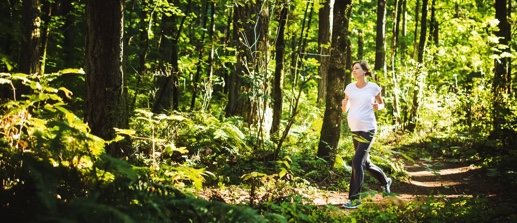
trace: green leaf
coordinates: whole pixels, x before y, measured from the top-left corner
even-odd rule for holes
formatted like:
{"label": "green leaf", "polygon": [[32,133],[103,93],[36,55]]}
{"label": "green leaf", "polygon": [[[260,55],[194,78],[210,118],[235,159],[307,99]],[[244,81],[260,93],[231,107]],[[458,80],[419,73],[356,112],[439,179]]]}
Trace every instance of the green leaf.
{"label": "green leaf", "polygon": [[121,134],[130,136],[134,136],[136,133],[136,131],[132,129],[124,129],[114,128],[114,129],[117,134]]}
{"label": "green leaf", "polygon": [[73,94],[71,91],[64,87],[61,87],[57,90],[60,90],[64,92],[66,97],[70,99]]}
{"label": "green leaf", "polygon": [[335,158],[334,167],[335,169],[339,169],[344,167],[344,162],[342,158],[343,157],[338,156]]}
{"label": "green leaf", "polygon": [[288,171],[284,168],[282,168],[279,174],[279,178],[281,178],[286,175]]}
{"label": "green leaf", "polygon": [[0,84],[10,84],[13,82],[11,80],[3,78],[0,78]]}

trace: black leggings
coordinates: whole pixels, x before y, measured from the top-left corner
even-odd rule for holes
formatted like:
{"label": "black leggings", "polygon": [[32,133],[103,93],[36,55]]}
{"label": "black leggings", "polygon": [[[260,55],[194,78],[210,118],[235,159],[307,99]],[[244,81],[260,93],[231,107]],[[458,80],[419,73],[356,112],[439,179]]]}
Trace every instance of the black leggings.
{"label": "black leggings", "polygon": [[368,171],[371,175],[384,185],[388,184],[387,183],[387,177],[383,171],[377,166],[370,162],[369,151],[374,141],[375,130],[368,131],[353,131],[353,143],[355,150],[355,154],[352,161],[352,174],[350,184],[349,199],[352,200],[359,199],[362,185],[364,180],[364,170]]}

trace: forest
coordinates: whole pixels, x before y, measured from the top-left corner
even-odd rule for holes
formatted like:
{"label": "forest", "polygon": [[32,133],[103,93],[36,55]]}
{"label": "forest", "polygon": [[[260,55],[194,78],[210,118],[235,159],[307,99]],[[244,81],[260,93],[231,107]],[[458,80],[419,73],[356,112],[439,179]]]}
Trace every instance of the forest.
{"label": "forest", "polygon": [[[2,222],[491,222],[517,222],[517,69],[515,34],[517,30],[516,0],[211,0],[0,0],[0,179],[0,218]],[[340,208],[348,197],[354,152],[351,132],[341,107],[345,86],[354,82],[352,67],[357,60],[368,61],[374,74],[368,79],[381,87],[385,108],[375,112],[378,128],[370,157],[393,181],[390,191],[384,191],[373,176],[365,174],[361,196],[362,206],[354,210]],[[423,182],[422,173],[434,180],[432,186]]]}

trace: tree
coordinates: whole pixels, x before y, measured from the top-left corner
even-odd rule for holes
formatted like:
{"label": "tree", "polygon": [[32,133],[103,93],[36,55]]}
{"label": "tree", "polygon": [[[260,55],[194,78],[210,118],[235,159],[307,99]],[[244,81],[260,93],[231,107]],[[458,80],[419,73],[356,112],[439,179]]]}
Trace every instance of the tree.
{"label": "tree", "polygon": [[[420,32],[420,40],[418,44],[417,53],[417,62],[418,62],[417,66],[422,66],[424,53],[427,39],[427,26],[428,0],[422,0],[422,12]],[[412,93],[412,100],[411,107],[409,111],[407,122],[407,128],[410,132],[414,131],[417,122],[416,118],[419,107],[420,94],[423,90],[417,85],[418,79],[418,75],[415,76]],[[418,67],[416,72],[421,72],[420,67]]]}
{"label": "tree", "polygon": [[498,25],[498,30],[495,34],[500,39],[494,53],[498,55],[494,62],[494,76],[492,84],[492,92],[494,96],[493,105],[494,118],[493,121],[493,134],[498,136],[504,128],[504,124],[507,123],[506,116],[512,112],[505,106],[505,101],[504,96],[511,93],[511,76],[510,67],[511,69],[510,49],[509,44],[511,40],[511,32],[510,25],[508,21],[509,13],[506,0],[495,0],[496,17],[499,21]]}
{"label": "tree", "polygon": [[77,53],[75,49],[76,45],[76,38],[77,32],[73,28],[75,23],[76,17],[74,12],[73,14],[73,9],[72,0],[62,0],[60,9],[61,15],[65,17],[64,20],[64,24],[60,28],[61,33],[62,31],[63,37],[63,61],[65,65],[66,63],[69,67],[73,67],[78,66],[75,59]]}
{"label": "tree", "polygon": [[[140,92],[140,86],[142,81],[142,77],[147,74],[147,66],[146,66],[149,49],[149,35],[147,25],[150,19],[149,14],[148,6],[149,4],[148,0],[143,0],[140,2],[139,21],[137,24],[138,29],[138,35],[140,46],[139,44],[138,62],[136,78],[136,84],[135,88],[136,88],[134,96],[129,103],[129,109],[133,110],[135,106],[137,96]],[[131,37],[130,35],[125,35],[126,43],[124,46],[129,46],[129,41]],[[126,29],[126,33],[128,32]]]}
{"label": "tree", "polygon": [[343,0],[339,1],[336,1],[334,7],[334,16],[331,47],[331,59],[328,77],[332,81],[328,83],[327,87],[326,108],[323,121],[317,155],[327,161],[333,167],[333,157],[339,141],[341,126],[341,117],[342,113],[341,108],[341,101],[344,97],[343,93],[345,76],[344,73],[348,49],[350,47],[347,38],[349,33],[348,30],[349,18],[350,20],[351,0]]}
{"label": "tree", "polygon": [[40,48],[41,56],[40,67],[38,72],[41,75],[45,73],[45,69],[47,56],[47,51],[49,38],[49,34],[51,31],[50,25],[52,16],[53,16],[53,10],[55,6],[56,5],[50,2],[46,1],[44,2],[43,3],[42,18],[41,39],[41,44]]}
{"label": "tree", "polygon": [[397,74],[395,71],[395,62],[398,45],[399,29],[401,17],[401,8],[403,4],[403,0],[396,0],[394,13],[393,14],[394,19],[393,24],[393,29],[391,45],[391,52],[390,61],[392,73],[392,77],[391,79],[393,90],[392,92],[393,98],[392,104],[394,117],[394,123],[397,127],[400,123],[400,118],[399,95],[399,84],[397,80],[398,79]]}
{"label": "tree", "polygon": [[245,111],[249,110],[250,106],[249,99],[240,95],[247,93],[241,91],[250,87],[244,82],[242,77],[247,73],[245,60],[251,56],[246,54],[247,50],[245,45],[240,43],[239,38],[247,38],[251,37],[250,29],[247,23],[249,16],[248,11],[250,7],[247,7],[243,5],[236,4],[233,8],[233,14],[232,45],[236,47],[236,62],[232,71],[228,79],[228,102],[225,109],[226,115],[228,117],[238,115],[245,116]]}
{"label": "tree", "polygon": [[276,48],[276,56],[275,54],[276,61],[273,86],[272,94],[273,102],[273,119],[271,129],[271,134],[275,134],[279,130],[282,112],[282,84],[284,65],[285,38],[285,28],[287,20],[287,16],[289,11],[290,1],[288,0],[282,5],[281,13],[280,11],[279,26],[277,35]]}
{"label": "tree", "polygon": [[251,125],[261,124],[262,117],[268,105],[267,98],[262,96],[269,95],[270,78],[268,76],[267,67],[269,52],[268,32],[269,20],[268,1],[257,1],[255,2],[236,2],[234,9],[233,26],[233,44],[236,49],[236,61],[234,68],[229,78],[229,82],[228,103],[226,107],[226,116],[232,116],[237,115],[243,117]]}
{"label": "tree", "polygon": [[428,0],[423,0],[422,3],[422,12],[421,19],[420,36],[420,40],[418,44],[418,55],[417,60],[419,63],[423,63],[423,57],[425,49],[427,38],[427,26]]}
{"label": "tree", "polygon": [[[158,89],[152,112],[158,113],[164,110],[172,109],[177,110],[179,106],[178,73],[179,73],[178,62],[178,39],[180,31],[176,27],[176,19],[177,15],[166,13],[162,13],[162,19],[161,36],[162,42],[159,47],[160,55],[160,74],[156,79],[155,85]],[[190,0],[187,9],[190,10]],[[173,5],[172,0],[169,4]]]}
{"label": "tree", "polygon": [[[86,22],[87,26],[86,39],[86,56],[85,60],[86,82],[86,92],[85,121],[89,126],[92,133],[106,140],[112,140],[115,136],[115,128],[127,128],[129,120],[128,115],[126,98],[127,92],[124,75],[122,67],[123,49],[123,0],[113,1],[92,0],[87,2],[86,7]],[[109,145],[107,152],[116,157],[120,157],[129,155],[128,148],[123,147],[125,142],[120,143],[113,143]]]}
{"label": "tree", "polygon": [[19,71],[23,73],[32,74],[39,73],[40,65],[40,50],[39,50],[41,38],[41,29],[40,31],[41,20],[40,16],[41,10],[40,0],[24,0],[23,3],[23,10],[24,38],[24,42],[22,45],[22,51],[19,64],[20,64]]}
{"label": "tree", "polygon": [[439,41],[439,25],[437,21],[436,20],[436,7],[435,0],[432,0],[431,5],[431,12],[430,31],[430,36],[433,43],[433,44],[438,45]]}
{"label": "tree", "polygon": [[[194,76],[193,89],[191,100],[190,107],[191,110],[195,110],[195,106],[196,98],[202,87],[200,81],[201,77],[201,73],[205,73],[203,71],[204,65],[203,67],[204,62],[203,59],[206,39],[205,40],[206,32],[202,32],[201,37],[198,41],[196,45],[196,51],[198,54],[197,67],[196,72]],[[203,30],[206,30],[208,25],[209,3],[210,4],[209,2],[205,2],[203,12],[202,10],[201,22],[200,26],[203,27]]]}
{"label": "tree", "polygon": [[325,5],[322,6],[319,11],[318,48],[319,50],[319,61],[320,65],[318,75],[319,73],[320,78],[318,81],[318,103],[324,101],[326,97],[326,92],[328,81],[328,71],[330,60],[330,54],[329,45],[331,41],[330,22],[330,0],[327,0],[321,3]]}
{"label": "tree", "polygon": [[384,0],[378,0],[377,9],[377,15],[376,40],[375,63],[374,70],[385,70],[386,66],[385,60],[386,56],[386,43],[385,45],[386,37],[385,27],[386,25],[386,1]]}

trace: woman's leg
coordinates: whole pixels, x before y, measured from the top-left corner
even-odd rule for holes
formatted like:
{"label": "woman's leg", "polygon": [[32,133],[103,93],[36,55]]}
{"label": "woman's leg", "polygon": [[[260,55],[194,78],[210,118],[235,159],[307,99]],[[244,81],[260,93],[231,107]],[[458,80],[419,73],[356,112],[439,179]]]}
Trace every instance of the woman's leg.
{"label": "woman's leg", "polygon": [[364,171],[365,169],[380,182],[387,185],[387,178],[383,171],[378,167],[370,162],[369,154],[369,150],[374,140],[375,131],[371,131],[363,132],[364,131],[357,132],[353,132],[353,142],[355,150],[355,154],[352,161],[352,175],[350,184],[349,199],[352,200],[359,199],[362,185],[364,180]]}
{"label": "woman's leg", "polygon": [[383,185],[387,185],[388,183],[388,179],[387,177],[381,168],[372,163],[371,163],[369,154],[367,153],[366,157],[367,156],[365,164],[365,169],[375,178]]}
{"label": "woman's leg", "polygon": [[350,184],[349,199],[352,200],[360,199],[360,193],[364,178],[364,166],[366,155],[370,146],[370,141],[372,138],[369,133],[360,131],[358,132],[352,132],[353,143],[355,151],[354,156],[352,160],[352,174]]}

